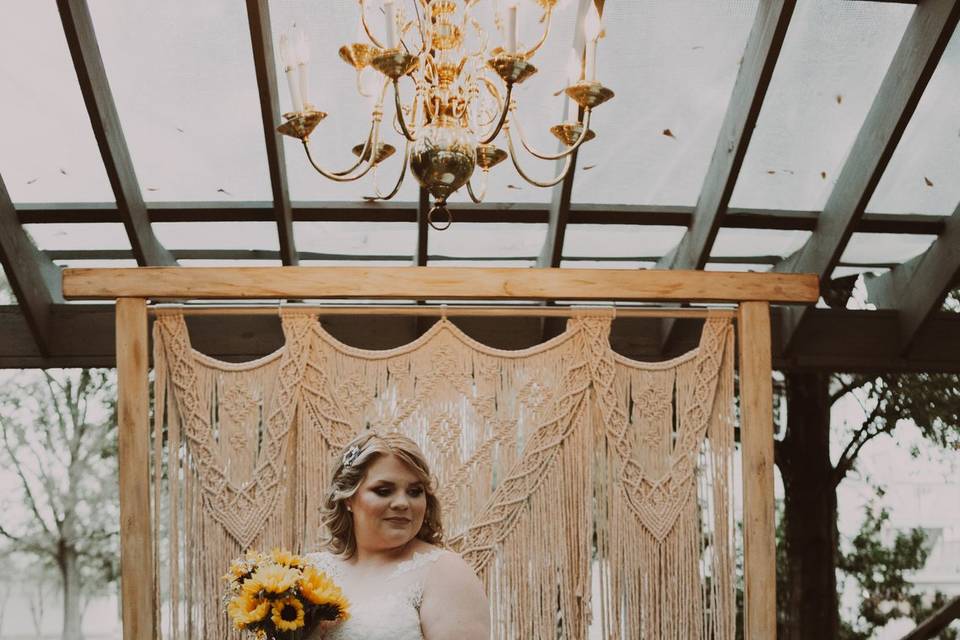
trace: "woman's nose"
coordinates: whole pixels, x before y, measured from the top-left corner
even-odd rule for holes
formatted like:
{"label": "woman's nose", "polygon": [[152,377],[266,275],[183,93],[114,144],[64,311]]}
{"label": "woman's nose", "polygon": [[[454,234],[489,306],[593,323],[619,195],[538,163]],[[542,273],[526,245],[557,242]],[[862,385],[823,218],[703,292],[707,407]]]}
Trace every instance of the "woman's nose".
{"label": "woman's nose", "polygon": [[405,495],[397,495],[391,503],[391,508],[398,510],[406,510],[409,506],[409,502]]}

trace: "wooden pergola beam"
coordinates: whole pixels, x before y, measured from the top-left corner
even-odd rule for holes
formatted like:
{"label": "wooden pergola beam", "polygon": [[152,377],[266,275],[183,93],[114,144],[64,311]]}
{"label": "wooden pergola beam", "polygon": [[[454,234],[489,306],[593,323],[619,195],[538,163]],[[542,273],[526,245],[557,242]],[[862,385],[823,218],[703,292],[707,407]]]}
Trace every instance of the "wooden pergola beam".
{"label": "wooden pergola beam", "polygon": [[[694,207],[639,205],[604,205],[571,204],[568,224],[606,224],[652,226],[690,226],[693,217]],[[190,203],[153,203],[147,206],[150,220],[155,223],[184,222],[273,222],[275,213],[270,203],[262,202],[223,203],[218,202],[194,202]],[[293,204],[293,221],[314,222],[383,222],[410,223],[418,221],[416,203],[391,202],[386,203],[302,202]],[[55,203],[39,204],[25,203],[18,206],[17,212],[21,224],[121,223],[120,214],[113,204],[83,203],[61,204]],[[728,209],[721,223],[722,228],[814,231],[820,212],[812,211],[744,209]],[[474,206],[452,206],[456,221],[478,223],[547,223],[549,206],[534,204],[487,203]],[[924,214],[880,214],[866,213],[856,224],[855,232],[919,235],[938,235],[944,231],[944,216]]]}
{"label": "wooden pergola beam", "polygon": [[658,268],[702,269],[706,264],[732,195],[781,50],[797,0],[773,0],[761,2],[756,14],[733,91],[690,226],[677,247],[660,261]]}
{"label": "wooden pergola beam", "polygon": [[960,205],[946,222],[946,229],[923,254],[899,266],[877,278],[867,280],[869,299],[879,308],[898,310],[900,318],[900,351],[907,352],[916,340],[921,327],[938,311],[949,291],[956,286],[960,273]]}
{"label": "wooden pergola beam", "polygon": [[[817,274],[822,280],[829,277],[854,231],[858,220],[862,217],[916,107],[960,19],[960,0],[923,0],[915,9],[888,70],[821,215],[816,229],[801,250],[774,268],[781,272],[807,272]],[[801,310],[790,314],[782,336],[788,347],[808,312]]]}
{"label": "wooden pergola beam", "polygon": [[808,303],[817,300],[819,289],[815,276],[805,274],[783,274],[658,270],[478,268],[383,267],[206,267],[202,268],[151,268],[67,269],[63,271],[63,292],[66,299],[115,299],[119,297],[193,299],[311,299],[318,298],[353,299],[519,299],[523,300],[735,302],[757,300],[785,303]]}
{"label": "wooden pergola beam", "polygon": [[256,74],[259,91],[261,112],[273,200],[273,213],[277,225],[281,258],[284,265],[298,265],[298,257],[294,235],[292,210],[287,179],[283,143],[280,135],[275,129],[281,121],[274,54],[268,0],[247,0],[246,5]]}
{"label": "wooden pergola beam", "polygon": [[133,251],[139,264],[145,266],[159,266],[176,264],[171,255],[161,244],[153,232],[110,88],[86,0],[57,0],[61,21],[92,127],[116,201],[120,219],[124,225]]}
{"label": "wooden pergola beam", "polygon": [[[923,327],[909,355],[898,352],[899,321],[896,311],[857,311],[842,309],[816,309],[798,337],[795,351],[786,355],[780,348],[777,334],[780,317],[787,308],[774,306],[773,311],[773,365],[777,370],[876,372],[938,371],[960,373],[960,313],[938,312]],[[73,303],[52,305],[51,352],[45,356],[37,350],[22,307],[0,305],[0,368],[114,366],[114,305]],[[249,360],[273,351],[283,343],[277,316],[234,316],[191,316],[188,320],[193,343],[203,352],[229,361]],[[324,320],[325,327],[338,339],[352,346],[369,349],[390,349],[410,342],[418,336],[418,318],[381,316],[331,316]],[[697,347],[701,325],[697,320],[684,320],[678,325],[676,350],[661,355],[656,337],[657,319],[618,318],[612,327],[611,344],[618,353],[640,361],[655,361]],[[490,346],[505,349],[523,349],[542,342],[539,318],[480,318],[453,318],[470,336]]]}
{"label": "wooden pergola beam", "polygon": [[63,302],[60,286],[60,269],[46,256],[37,249],[18,220],[16,211],[2,179],[0,177],[0,263],[22,310],[33,341],[41,355],[50,355],[51,330],[50,309],[53,304]]}

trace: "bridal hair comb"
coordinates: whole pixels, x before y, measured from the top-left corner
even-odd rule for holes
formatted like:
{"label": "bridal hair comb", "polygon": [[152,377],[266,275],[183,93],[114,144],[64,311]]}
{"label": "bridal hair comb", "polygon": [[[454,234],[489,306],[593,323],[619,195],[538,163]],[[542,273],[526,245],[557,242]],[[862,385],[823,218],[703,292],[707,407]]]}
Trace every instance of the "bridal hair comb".
{"label": "bridal hair comb", "polygon": [[343,460],[343,466],[348,467],[352,466],[355,461],[360,453],[360,447],[357,445],[353,445],[344,453]]}

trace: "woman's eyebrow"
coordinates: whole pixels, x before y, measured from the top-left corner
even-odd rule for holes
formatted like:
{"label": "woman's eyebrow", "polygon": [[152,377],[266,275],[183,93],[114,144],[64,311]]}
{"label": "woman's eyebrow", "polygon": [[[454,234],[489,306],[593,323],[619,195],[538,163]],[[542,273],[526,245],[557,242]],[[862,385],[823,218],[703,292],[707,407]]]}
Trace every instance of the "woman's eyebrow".
{"label": "woman's eyebrow", "polygon": [[[397,483],[390,480],[380,479],[373,482],[374,485],[385,486],[396,486]],[[423,486],[423,482],[418,480],[413,482],[408,486]]]}

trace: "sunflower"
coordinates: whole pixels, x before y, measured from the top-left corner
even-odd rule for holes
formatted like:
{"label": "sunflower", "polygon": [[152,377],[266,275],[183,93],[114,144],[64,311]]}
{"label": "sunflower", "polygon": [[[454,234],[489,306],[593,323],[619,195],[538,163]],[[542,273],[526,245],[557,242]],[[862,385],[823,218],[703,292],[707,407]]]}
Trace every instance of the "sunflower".
{"label": "sunflower", "polygon": [[300,572],[291,568],[271,564],[261,567],[251,576],[250,580],[259,584],[261,589],[267,593],[278,594],[286,592],[296,584],[300,576]]}
{"label": "sunflower", "polygon": [[303,605],[297,598],[291,597],[287,597],[273,603],[272,614],[271,620],[278,631],[291,631],[296,630],[304,626],[305,613]]}
{"label": "sunflower", "polygon": [[251,623],[260,621],[264,619],[269,611],[271,602],[252,597],[248,594],[242,594],[231,599],[228,604],[227,611],[237,628],[242,629]]}
{"label": "sunflower", "polygon": [[295,567],[300,568],[306,565],[306,561],[301,557],[284,549],[274,548],[271,553],[271,557],[276,564],[287,567]]}
{"label": "sunflower", "polygon": [[349,615],[347,610],[349,603],[344,597],[339,587],[323,573],[312,566],[308,566],[304,571],[299,583],[301,593],[306,600],[318,606],[317,612],[320,619],[327,620],[345,620]]}

